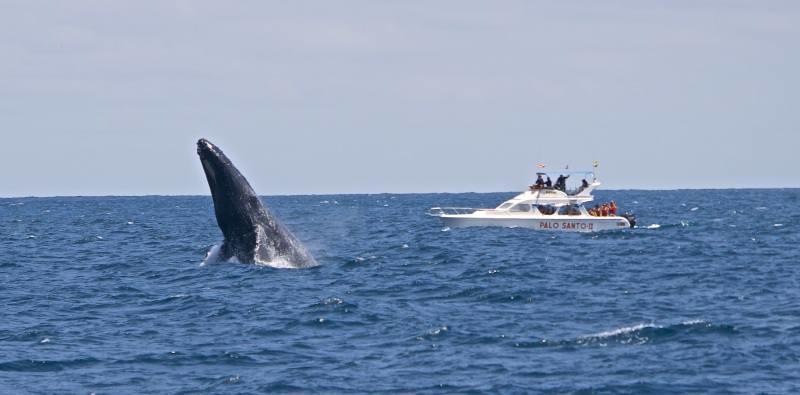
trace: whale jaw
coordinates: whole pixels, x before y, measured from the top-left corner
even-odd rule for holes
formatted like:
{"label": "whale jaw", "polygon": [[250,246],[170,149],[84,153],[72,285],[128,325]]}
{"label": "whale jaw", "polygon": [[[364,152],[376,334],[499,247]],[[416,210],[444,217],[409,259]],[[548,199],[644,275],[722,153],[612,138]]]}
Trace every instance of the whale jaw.
{"label": "whale jaw", "polygon": [[255,263],[278,267],[290,267],[295,268],[316,266],[317,262],[295,236],[266,209],[248,182],[222,151],[206,139],[200,139],[197,143],[197,151],[206,176],[213,199],[216,219],[225,239],[220,249],[219,259],[225,261],[234,258],[243,263]]}

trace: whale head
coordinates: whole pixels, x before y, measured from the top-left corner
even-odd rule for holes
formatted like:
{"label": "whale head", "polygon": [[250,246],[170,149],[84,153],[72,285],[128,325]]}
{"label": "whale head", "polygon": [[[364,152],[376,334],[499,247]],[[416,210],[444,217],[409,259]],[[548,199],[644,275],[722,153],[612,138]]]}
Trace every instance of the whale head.
{"label": "whale head", "polygon": [[206,139],[202,138],[197,142],[197,152],[206,176],[214,204],[217,222],[226,239],[235,239],[241,236],[242,232],[254,228],[257,219],[254,215],[265,210],[255,192],[246,179],[232,163],[222,150]]}

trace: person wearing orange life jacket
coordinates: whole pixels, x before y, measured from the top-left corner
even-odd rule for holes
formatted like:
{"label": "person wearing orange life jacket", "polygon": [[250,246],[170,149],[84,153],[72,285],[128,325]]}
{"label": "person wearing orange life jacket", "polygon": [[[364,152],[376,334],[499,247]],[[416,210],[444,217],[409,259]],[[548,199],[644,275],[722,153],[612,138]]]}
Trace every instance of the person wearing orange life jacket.
{"label": "person wearing orange life jacket", "polygon": [[610,203],[610,213],[612,216],[616,216],[617,212],[617,206],[615,202],[615,201],[612,200]]}
{"label": "person wearing orange life jacket", "polygon": [[601,210],[602,214],[603,217],[607,217],[609,213],[609,207],[607,203],[604,203],[602,206]]}

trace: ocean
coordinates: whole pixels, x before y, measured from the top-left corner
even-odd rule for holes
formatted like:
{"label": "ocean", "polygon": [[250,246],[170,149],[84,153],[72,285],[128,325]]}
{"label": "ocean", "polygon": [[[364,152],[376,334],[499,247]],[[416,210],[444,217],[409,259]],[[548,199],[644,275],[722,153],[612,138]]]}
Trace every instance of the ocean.
{"label": "ocean", "polygon": [[305,244],[322,265],[309,269],[278,269],[250,264],[202,262],[211,248],[222,241],[209,196],[0,198],[0,394],[242,393],[762,393],[800,393],[800,189],[756,190],[606,191],[595,193],[599,200],[615,199],[622,210],[637,214],[638,228],[595,234],[554,233],[504,228],[447,229],[425,211],[432,206],[493,207],[516,193],[332,195],[263,197],[267,205]]}

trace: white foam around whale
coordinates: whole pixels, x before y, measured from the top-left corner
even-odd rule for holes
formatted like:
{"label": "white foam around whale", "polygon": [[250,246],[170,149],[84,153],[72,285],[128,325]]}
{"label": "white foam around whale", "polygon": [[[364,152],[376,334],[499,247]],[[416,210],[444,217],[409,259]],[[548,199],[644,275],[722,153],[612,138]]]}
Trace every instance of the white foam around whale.
{"label": "white foam around whale", "polygon": [[[219,263],[240,263],[236,257],[232,257],[226,260],[221,260],[220,255],[221,245],[213,245],[207,253],[205,258],[199,266],[204,266],[208,264]],[[285,269],[293,269],[298,268],[298,266],[281,257],[280,257],[270,261],[266,261],[256,260],[255,264],[274,268]]]}
{"label": "white foam around whale", "polygon": [[[220,259],[220,255],[221,245],[213,245],[207,253],[205,258],[200,266],[205,266],[206,264],[223,262]],[[224,261],[225,262],[238,263],[238,261],[234,256]]]}

